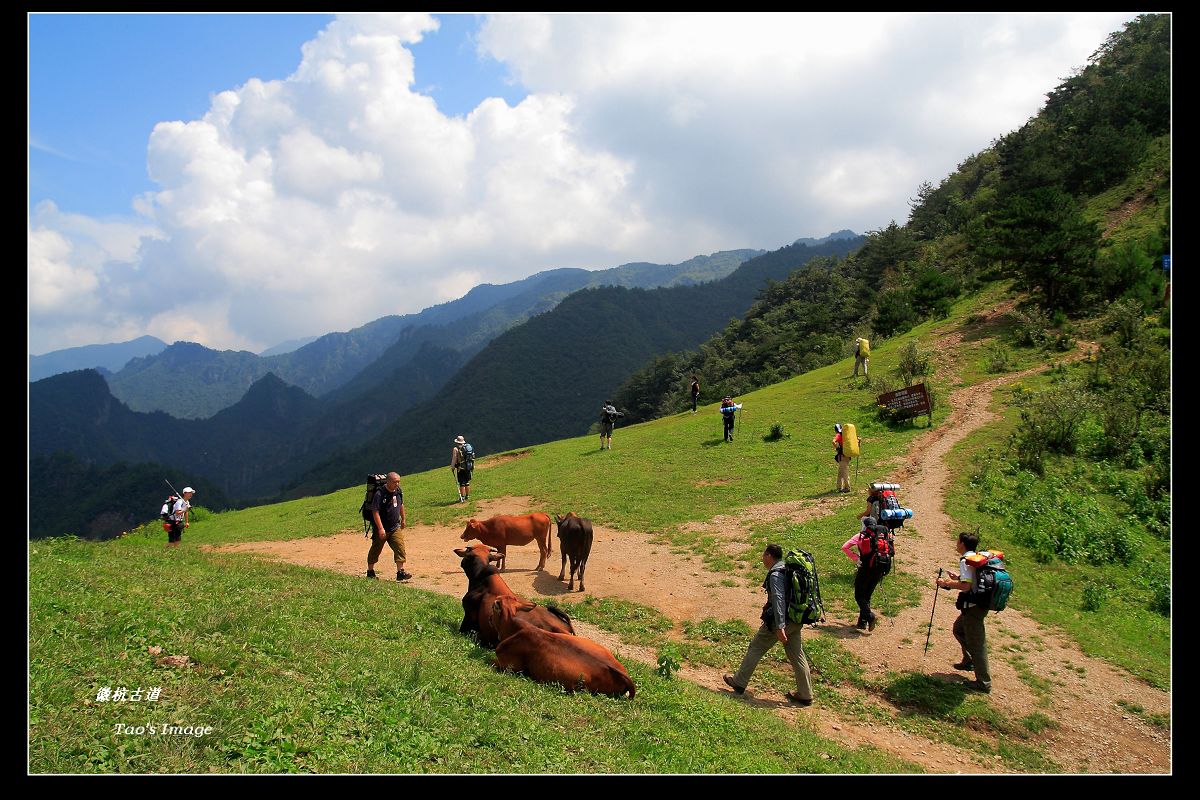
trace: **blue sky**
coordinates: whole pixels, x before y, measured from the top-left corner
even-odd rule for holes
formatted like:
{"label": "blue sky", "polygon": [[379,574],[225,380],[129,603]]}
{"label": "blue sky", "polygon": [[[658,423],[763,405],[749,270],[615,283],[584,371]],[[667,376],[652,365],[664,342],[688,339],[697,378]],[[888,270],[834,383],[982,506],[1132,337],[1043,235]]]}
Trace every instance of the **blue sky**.
{"label": "blue sky", "polygon": [[635,261],[675,263],[720,250],[775,247],[842,229],[864,232],[907,220],[909,198],[1035,115],[1050,92],[1135,14],[1127,13],[787,13],[554,14],[123,15],[29,15],[29,121],[28,308],[30,353],[145,336],[257,351],[287,340],[351,328],[384,315],[410,313],[460,296],[481,282],[502,283],[558,267],[604,268]]}
{"label": "blue sky", "polygon": [[[193,120],[207,112],[213,92],[238,86],[254,76],[266,80],[287,78],[299,64],[301,48],[334,18],[329,14],[176,14],[34,14],[29,16],[29,203],[52,200],[64,211],[101,216],[130,213],[130,199],[155,188],[146,171],[146,145],[154,125],[163,120]],[[464,115],[487,96],[502,96],[515,105],[525,94],[504,79],[505,70],[498,61],[477,57],[473,39],[482,18],[473,14],[436,15],[442,26],[411,49],[417,56],[416,89],[433,97],[445,114]]]}

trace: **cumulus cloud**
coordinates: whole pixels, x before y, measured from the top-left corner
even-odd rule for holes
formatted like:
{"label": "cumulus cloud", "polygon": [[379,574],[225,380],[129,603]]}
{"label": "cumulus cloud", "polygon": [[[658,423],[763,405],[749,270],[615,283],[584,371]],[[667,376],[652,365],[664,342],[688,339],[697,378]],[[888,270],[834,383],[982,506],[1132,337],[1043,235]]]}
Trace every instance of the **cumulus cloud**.
{"label": "cumulus cloud", "polygon": [[[908,199],[922,180],[938,181],[960,161],[1037,112],[1045,93],[1089,55],[1129,15],[1043,16],[947,15],[498,15],[488,18],[477,38],[480,56],[499,60],[530,94],[515,107],[491,97],[464,116],[446,116],[414,86],[413,45],[438,27],[428,14],[341,15],[302,48],[302,61],[287,79],[216,88],[209,110],[200,119],[161,121],[150,136],[146,166],[159,189],[133,200],[136,219],[99,221],[68,215],[47,204],[30,215],[30,339],[47,349],[145,334],[255,350],[290,338],[352,327],[384,314],[412,312],[459,295],[480,281],[503,282],[556,266],[602,267],[633,260],[676,261],[722,248],[769,247],[847,227],[862,231],[905,219]],[[177,287],[167,302],[160,287]]]}

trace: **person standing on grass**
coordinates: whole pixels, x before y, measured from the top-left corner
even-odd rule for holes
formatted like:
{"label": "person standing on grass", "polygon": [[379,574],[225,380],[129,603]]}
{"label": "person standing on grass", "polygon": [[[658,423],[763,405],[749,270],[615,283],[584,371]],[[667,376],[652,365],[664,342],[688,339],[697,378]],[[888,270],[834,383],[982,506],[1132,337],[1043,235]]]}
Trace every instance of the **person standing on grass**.
{"label": "person standing on grass", "polygon": [[843,444],[842,425],[834,423],[835,436],[833,439],[833,445],[835,449],[835,461],[838,465],[837,491],[841,493],[847,493],[851,491],[849,475],[849,471],[850,457],[845,455],[843,451]]}
{"label": "person standing on grass", "polygon": [[768,571],[762,587],[766,589],[768,598],[761,615],[762,624],[749,644],[747,652],[736,674],[723,674],[723,681],[738,695],[743,694],[758,663],[777,641],[782,643],[787,657],[792,666],[797,688],[786,693],[787,700],[802,706],[811,706],[813,698],[809,665],[801,643],[801,624],[788,620],[787,611],[788,574],[783,559],[783,552],[780,545],[772,543],[767,546],[762,555],[762,562]]}
{"label": "person standing on grass", "polygon": [[950,578],[937,578],[937,585],[942,588],[959,590],[956,606],[960,613],[953,625],[952,631],[962,650],[962,661],[953,665],[955,669],[963,671],[974,671],[976,679],[967,684],[967,688],[984,693],[991,693],[991,681],[987,654],[985,622],[989,609],[987,603],[980,604],[972,602],[969,594],[975,579],[975,569],[968,563],[967,558],[974,555],[979,545],[979,537],[972,533],[964,532],[959,534],[956,549],[960,556],[960,572],[948,572]]}
{"label": "person standing on grass", "polygon": [[176,548],[180,544],[183,530],[190,526],[190,500],[195,494],[195,490],[188,485],[181,493],[182,497],[176,500],[172,506],[168,534],[168,547]]}
{"label": "person standing on grass", "polygon": [[600,422],[601,426],[600,437],[601,441],[600,445],[601,449],[611,449],[612,445],[612,435],[616,421],[619,417],[624,416],[623,412],[619,412],[613,404],[611,400],[607,400],[602,408],[600,416]]}
{"label": "person standing on grass", "polygon": [[473,451],[463,436],[459,434],[454,441],[454,447],[452,451],[451,470],[455,474],[458,485],[459,502],[465,502],[469,499],[470,483],[473,469],[474,459]]}
{"label": "person standing on grass", "polygon": [[394,472],[388,472],[385,487],[377,490],[371,500],[372,543],[367,558],[367,578],[376,579],[374,568],[386,541],[393,551],[397,572],[396,581],[404,581],[414,577],[404,569],[405,556],[404,530],[406,526],[402,492],[400,488],[400,476]]}
{"label": "person standing on grass", "polygon": [[690,387],[692,408],[692,412],[694,415],[697,411],[697,405],[700,392],[700,384],[697,375],[693,374]]}

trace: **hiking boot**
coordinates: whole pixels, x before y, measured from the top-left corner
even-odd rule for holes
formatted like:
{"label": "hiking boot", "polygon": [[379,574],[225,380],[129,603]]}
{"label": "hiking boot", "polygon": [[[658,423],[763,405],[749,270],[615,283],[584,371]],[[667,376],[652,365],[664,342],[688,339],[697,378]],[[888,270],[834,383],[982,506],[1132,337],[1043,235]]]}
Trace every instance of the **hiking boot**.
{"label": "hiking boot", "polygon": [[794,690],[786,693],[786,698],[791,702],[804,707],[811,706],[813,703],[813,699],[802,699]]}
{"label": "hiking boot", "polygon": [[856,629],[860,631],[866,631],[868,622],[867,624],[865,621],[861,621],[856,624]]}
{"label": "hiking boot", "polygon": [[873,618],[867,621],[867,629],[869,632],[874,630],[878,622],[877,618]]}
{"label": "hiking boot", "polygon": [[974,671],[973,663],[969,661],[963,661],[952,665],[954,669],[962,671],[967,671],[969,672]]}
{"label": "hiking boot", "polygon": [[738,687],[735,683],[732,675],[727,674],[723,675],[723,680],[733,691],[737,695],[741,695],[745,692],[745,687]]}
{"label": "hiking boot", "polygon": [[991,690],[990,685],[986,685],[977,680],[966,682],[965,687],[968,690],[981,693],[990,694]]}
{"label": "hiking boot", "polygon": [[413,576],[412,574],[402,569],[397,572],[396,581],[406,581],[412,578]]}
{"label": "hiking boot", "polygon": [[365,576],[369,579],[375,579],[377,576],[373,569],[368,569]]}

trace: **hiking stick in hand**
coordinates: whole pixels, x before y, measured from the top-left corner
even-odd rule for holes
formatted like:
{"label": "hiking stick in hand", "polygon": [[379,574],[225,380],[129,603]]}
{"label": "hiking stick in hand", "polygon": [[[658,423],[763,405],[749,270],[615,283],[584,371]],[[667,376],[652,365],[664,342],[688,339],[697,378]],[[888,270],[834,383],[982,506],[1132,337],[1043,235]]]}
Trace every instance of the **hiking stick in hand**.
{"label": "hiking stick in hand", "polygon": [[[935,597],[931,614],[923,656],[927,654],[929,645],[933,619],[936,611],[936,605],[938,594],[940,590],[940,586],[935,583]],[[937,579],[941,578],[943,570],[939,568]]]}

